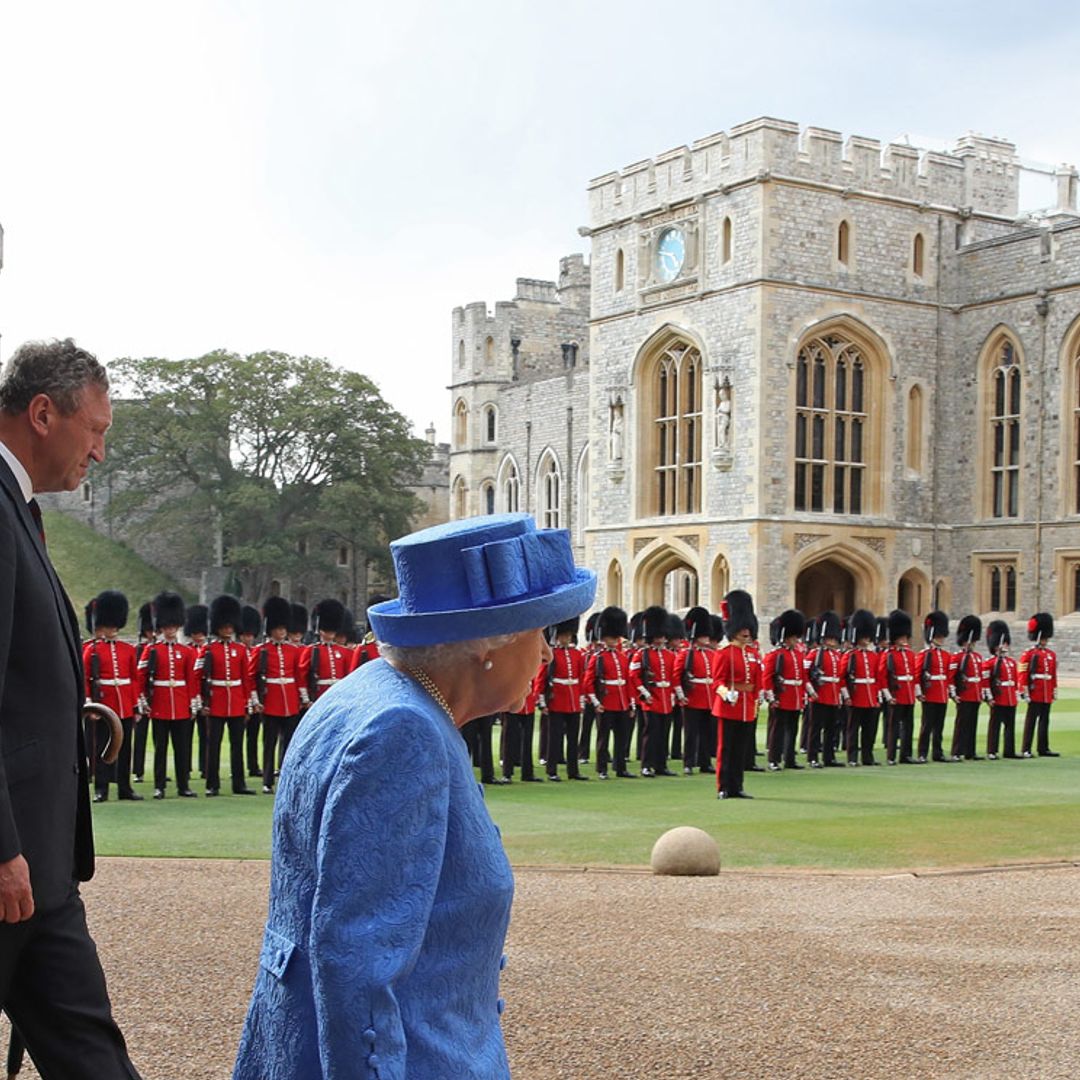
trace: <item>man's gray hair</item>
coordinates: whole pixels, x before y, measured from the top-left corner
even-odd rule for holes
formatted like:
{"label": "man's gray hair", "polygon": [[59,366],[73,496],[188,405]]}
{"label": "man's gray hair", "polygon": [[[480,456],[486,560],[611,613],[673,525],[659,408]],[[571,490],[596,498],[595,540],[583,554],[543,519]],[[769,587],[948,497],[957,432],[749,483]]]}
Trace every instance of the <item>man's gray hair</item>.
{"label": "man's gray hair", "polygon": [[60,340],[26,342],[10,356],[0,373],[0,411],[10,415],[17,415],[27,410],[34,397],[43,393],[52,400],[63,415],[69,416],[79,408],[81,392],[90,384],[108,392],[109,384],[106,370],[94,355],[76,345],[71,338]]}

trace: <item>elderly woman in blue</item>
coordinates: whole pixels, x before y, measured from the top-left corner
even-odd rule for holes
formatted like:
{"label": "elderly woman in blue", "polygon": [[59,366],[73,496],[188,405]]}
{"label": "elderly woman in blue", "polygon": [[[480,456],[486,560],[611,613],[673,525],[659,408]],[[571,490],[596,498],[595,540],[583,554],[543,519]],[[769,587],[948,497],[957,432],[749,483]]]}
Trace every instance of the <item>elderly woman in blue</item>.
{"label": "elderly woman in blue", "polygon": [[374,1080],[492,1080],[510,1076],[501,1028],[498,983],[513,888],[512,873],[457,728],[472,718],[519,707],[541,662],[550,656],[542,628],[582,613],[594,600],[595,575],[575,568],[566,531],[537,531],[530,516],[515,514],[457,521],[413,534],[391,545],[401,597],[369,608],[368,616],[384,655],[335,686],[311,708],[294,738],[283,767],[274,812],[270,908],[254,991],[241,1038],[233,1080],[298,1080],[365,1077]]}

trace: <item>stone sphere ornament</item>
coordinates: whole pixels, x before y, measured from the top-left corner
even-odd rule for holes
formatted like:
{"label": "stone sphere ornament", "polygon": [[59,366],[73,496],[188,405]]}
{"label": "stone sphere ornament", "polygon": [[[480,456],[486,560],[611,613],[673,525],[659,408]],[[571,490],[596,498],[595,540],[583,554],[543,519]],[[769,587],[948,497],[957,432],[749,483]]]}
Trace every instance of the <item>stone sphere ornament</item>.
{"label": "stone sphere ornament", "polygon": [[720,858],[717,844],[709,834],[699,828],[688,826],[681,826],[666,831],[655,843],[651,853],[650,863],[653,874],[677,876],[714,876],[720,873]]}

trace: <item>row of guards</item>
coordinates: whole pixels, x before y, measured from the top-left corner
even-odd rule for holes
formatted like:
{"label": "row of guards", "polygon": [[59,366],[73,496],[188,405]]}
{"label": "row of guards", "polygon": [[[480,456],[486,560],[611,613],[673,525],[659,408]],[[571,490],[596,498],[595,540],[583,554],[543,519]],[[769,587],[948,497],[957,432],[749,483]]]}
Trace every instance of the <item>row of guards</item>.
{"label": "row of guards", "polygon": [[132,784],[143,781],[148,735],[152,730],[154,799],[166,797],[168,747],[172,746],[177,794],[186,798],[197,797],[190,785],[194,749],[208,797],[219,795],[221,746],[226,729],[229,734],[231,791],[239,795],[255,794],[246,779],[260,778],[263,792],[272,795],[279,766],[304,711],[330,687],[379,653],[370,633],[360,640],[351,613],[337,600],[326,598],[308,610],[281,597],[269,597],[260,611],[230,595],[217,596],[209,605],[186,605],[179,594],[164,591],[140,608],[137,645],[119,637],[128,620],[129,604],[124,593],[108,589],[90,601],[85,610],[88,638],[83,645],[86,702],[104,704],[118,716],[125,736],[113,764],[103,754],[108,738],[104,720],[88,712],[87,741],[94,767],[95,802],[105,801],[114,782],[120,800],[142,801]]}
{"label": "row of guards", "polygon": [[[684,774],[715,771],[719,798],[750,798],[743,788],[745,771],[767,771],[757,764],[756,725],[761,707],[767,707],[767,770],[798,769],[797,751],[805,753],[811,768],[877,766],[873,751],[881,725],[887,765],[910,765],[983,759],[976,751],[979,706],[990,704],[986,758],[1056,757],[1049,744],[1050,709],[1057,695],[1057,658],[1048,643],[1054,632],[1050,614],[1038,612],[1028,622],[1029,647],[1015,660],[1008,624],[996,619],[986,627],[986,656],[979,651],[984,631],[979,617],[966,614],[957,624],[954,648],[950,643],[950,618],[940,610],[928,613],[923,622],[924,648],[914,651],[912,618],[899,609],[882,618],[861,609],[844,618],[830,611],[809,620],[792,608],[773,619],[769,631],[770,651],[762,652],[752,598],[742,590],[729,592],[718,615],[696,606],[682,618],[656,606],[630,617],[619,607],[609,607],[587,619],[584,648],[578,646],[579,621],[573,620],[548,629],[553,658],[539,670],[521,712],[502,715],[502,778],[496,778],[485,740],[492,718],[474,722],[474,752],[485,783],[508,783],[519,766],[523,779],[536,781],[531,758],[534,715],[540,713],[540,756],[548,780],[559,781],[558,765],[565,764],[568,780],[584,780],[579,766],[589,759],[594,727],[596,777],[637,778],[628,768],[634,732],[643,777],[671,776],[670,759],[682,759]],[[950,752],[942,745],[948,703],[956,705]],[[1028,703],[1020,745],[1016,745],[1016,711],[1020,700]],[[921,704],[921,726],[916,743],[914,710]]]}

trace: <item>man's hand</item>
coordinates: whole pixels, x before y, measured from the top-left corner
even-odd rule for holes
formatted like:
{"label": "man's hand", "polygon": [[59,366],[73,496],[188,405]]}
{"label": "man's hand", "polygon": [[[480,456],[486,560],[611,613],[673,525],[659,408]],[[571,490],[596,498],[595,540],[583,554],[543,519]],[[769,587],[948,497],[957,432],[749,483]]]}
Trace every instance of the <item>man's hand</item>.
{"label": "man's hand", "polygon": [[0,920],[9,923],[17,923],[28,919],[34,914],[34,904],[28,865],[21,854],[8,861],[0,863]]}

